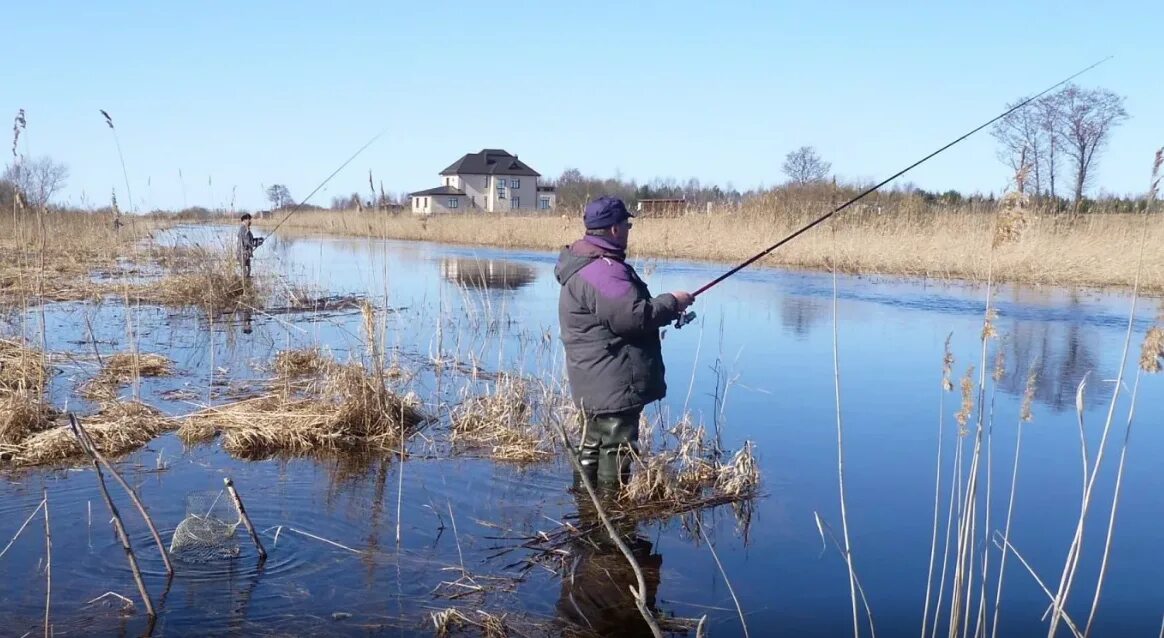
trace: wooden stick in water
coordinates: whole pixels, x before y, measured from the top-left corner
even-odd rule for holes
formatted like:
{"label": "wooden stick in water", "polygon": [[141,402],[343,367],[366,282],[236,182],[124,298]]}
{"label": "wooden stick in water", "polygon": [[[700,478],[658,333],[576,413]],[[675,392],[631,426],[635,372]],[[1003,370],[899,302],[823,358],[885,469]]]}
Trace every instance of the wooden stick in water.
{"label": "wooden stick in water", "polygon": [[168,575],[172,577],[174,572],[167,550],[151,518],[143,504],[135,492],[115,469],[98,450],[88,433],[79,422],[70,413],[70,421],[75,424],[77,434],[84,439],[84,447],[93,459],[95,465],[99,462],[111,473],[115,480],[126,492],[129,496],[131,501],[142,516],[157,546]]}
{"label": "wooden stick in water", "polygon": [[[93,464],[98,477],[100,490],[108,508],[111,513],[115,530],[126,554],[129,565],[147,613],[151,620],[155,618],[156,614],[151,600],[145,586],[144,581],[129,539],[118,511],[108,492],[100,465],[97,461],[93,459]],[[75,418],[70,415],[70,420],[76,423]]]}
{"label": "wooden stick in water", "polygon": [[257,549],[261,561],[265,561],[267,554],[245,510],[245,508],[235,488],[231,478],[225,476],[224,483],[230,495],[251,538]]}
{"label": "wooden stick in water", "polygon": [[645,578],[641,568],[633,554],[609,519],[594,489],[575,455],[574,449],[559,419],[553,418],[554,423],[567,453],[566,455],[574,469],[579,475],[580,480],[587,492],[596,510],[597,515],[607,530],[610,536],[627,560],[635,574],[639,586],[630,588],[638,609],[646,622],[655,638],[662,638],[662,631],[657,621],[646,605],[646,587]]}

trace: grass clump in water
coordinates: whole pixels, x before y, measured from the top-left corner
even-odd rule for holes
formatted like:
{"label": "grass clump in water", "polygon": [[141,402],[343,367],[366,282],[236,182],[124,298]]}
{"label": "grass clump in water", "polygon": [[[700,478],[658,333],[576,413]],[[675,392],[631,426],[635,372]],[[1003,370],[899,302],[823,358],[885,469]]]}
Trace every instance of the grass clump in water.
{"label": "grass clump in water", "polygon": [[316,376],[327,370],[334,362],[322,353],[319,348],[308,348],[304,349],[280,351],[276,356],[274,366],[275,371],[281,380],[291,380],[307,376]]}
{"label": "grass clump in water", "polygon": [[452,421],[452,442],[454,447],[487,450],[490,457],[496,460],[520,463],[530,463],[549,459],[554,455],[550,436],[542,432],[532,421],[534,410],[531,404],[531,393],[529,383],[516,375],[503,374],[495,381],[492,393],[470,398],[454,410]]}
{"label": "grass clump in water", "polygon": [[173,362],[164,355],[153,353],[136,354],[132,353],[116,353],[104,359],[102,369],[83,387],[83,394],[92,399],[115,400],[117,386],[133,381],[135,377],[153,377],[171,375],[174,371]]}
{"label": "grass clump in water", "polygon": [[40,351],[18,340],[0,339],[0,392],[9,392],[29,389],[39,391],[44,387],[48,374],[43,364],[44,358]]}
{"label": "grass clump in water", "polygon": [[686,416],[668,432],[675,439],[676,445],[638,458],[633,465],[631,478],[622,489],[619,499],[627,506],[649,508],[678,513],[709,505],[740,501],[752,497],[758,489],[760,477],[752,443],[748,442],[727,462],[722,461],[719,452],[706,443],[706,432],[703,426],[694,426]]}
{"label": "grass clump in water", "polygon": [[[161,412],[150,406],[137,402],[123,402],[117,401],[105,404],[98,413],[83,419],[83,424],[99,451],[107,457],[116,457],[139,449],[161,433],[172,428],[173,422]],[[69,425],[62,425],[41,432],[26,439],[12,454],[12,460],[16,465],[31,466],[57,463],[86,458]]]}
{"label": "grass clump in water", "polygon": [[293,385],[288,384],[266,395],[202,410],[188,417],[179,430],[179,436],[187,443],[204,442],[222,434],[224,450],[240,458],[259,459],[281,454],[300,455],[328,452],[351,452],[369,449],[395,450],[403,433],[411,431],[423,421],[418,399],[412,395],[401,396],[388,389],[376,374],[358,363],[342,364],[326,358],[326,363],[320,363],[318,377]]}
{"label": "grass clump in water", "polygon": [[0,457],[6,456],[19,448],[20,444],[30,436],[52,427],[58,414],[56,410],[42,402],[28,390],[0,393]]}

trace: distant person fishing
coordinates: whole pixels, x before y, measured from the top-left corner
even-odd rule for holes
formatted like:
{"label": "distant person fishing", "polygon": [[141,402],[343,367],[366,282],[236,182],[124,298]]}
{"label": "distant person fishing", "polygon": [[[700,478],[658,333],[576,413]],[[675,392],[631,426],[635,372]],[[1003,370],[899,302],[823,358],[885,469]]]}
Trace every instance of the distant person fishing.
{"label": "distant person fishing", "polygon": [[251,277],[251,261],[254,249],[262,245],[265,239],[261,237],[255,237],[250,230],[252,217],[249,213],[244,213],[241,217],[241,222],[238,234],[237,256],[243,273],[244,281],[249,284]]}

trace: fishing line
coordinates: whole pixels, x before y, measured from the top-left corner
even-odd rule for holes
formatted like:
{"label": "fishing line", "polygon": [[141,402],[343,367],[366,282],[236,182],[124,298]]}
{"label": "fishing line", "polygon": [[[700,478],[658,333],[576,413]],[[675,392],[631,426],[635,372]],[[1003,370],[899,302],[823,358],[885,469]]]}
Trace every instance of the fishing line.
{"label": "fishing line", "polygon": [[[1018,110],[1043,95],[1114,57],[1108,56],[1060,81],[998,115],[887,178],[787,236],[771,246],[760,252],[693,292],[691,296],[696,297],[747,266],[846,208],[900,176],[1000,119]],[[695,313],[689,311],[676,320],[675,327],[680,328],[695,318]]]}

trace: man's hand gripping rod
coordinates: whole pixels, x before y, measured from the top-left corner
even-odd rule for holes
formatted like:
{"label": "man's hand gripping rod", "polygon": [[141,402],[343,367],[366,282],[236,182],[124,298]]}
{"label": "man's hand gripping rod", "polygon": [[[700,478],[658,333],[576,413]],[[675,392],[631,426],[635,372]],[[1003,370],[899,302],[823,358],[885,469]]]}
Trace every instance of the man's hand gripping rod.
{"label": "man's hand gripping rod", "polygon": [[[1113,56],[1109,56],[1060,81],[973,129],[905,168],[868,189],[806,225],[713,280],[691,294],[694,298],[742,269],[866,196],[888,183],[977,132],[1023,107],[1052,90],[1099,65]],[[685,312],[673,324],[677,330],[695,319],[695,312]]]}

